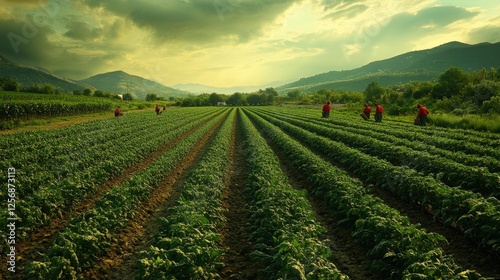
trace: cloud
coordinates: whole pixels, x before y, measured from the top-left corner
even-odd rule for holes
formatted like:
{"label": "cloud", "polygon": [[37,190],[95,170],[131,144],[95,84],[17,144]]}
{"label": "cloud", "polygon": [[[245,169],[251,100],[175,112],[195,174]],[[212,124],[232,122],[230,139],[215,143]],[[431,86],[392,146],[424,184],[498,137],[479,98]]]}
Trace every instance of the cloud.
{"label": "cloud", "polygon": [[350,5],[347,7],[340,9],[337,10],[324,17],[326,18],[330,18],[336,20],[344,18],[352,18],[357,16],[365,11],[369,9],[369,7],[365,5],[361,4],[353,4],[355,5]]}
{"label": "cloud", "polygon": [[218,0],[208,1],[202,0],[180,1],[155,1],[151,0],[145,1],[117,0],[104,1],[90,0],[81,0],[90,7],[97,9],[104,9],[117,16],[129,19],[138,27],[151,31],[157,42],[185,42],[209,44],[219,42],[246,42],[262,34],[265,27],[272,22],[287,9],[296,2],[301,2],[301,0],[258,1],[248,0]]}
{"label": "cloud", "polygon": [[69,29],[63,34],[66,36],[70,38],[71,38],[84,41],[88,40],[92,40],[102,34],[102,30],[99,28],[92,28],[88,23],[84,22],[73,21],[73,22],[68,23],[67,28]]}
{"label": "cloud", "polygon": [[472,43],[476,43],[487,42],[493,43],[500,42],[500,22],[496,22],[498,23],[495,25],[489,25],[473,29],[468,34],[469,41]]}

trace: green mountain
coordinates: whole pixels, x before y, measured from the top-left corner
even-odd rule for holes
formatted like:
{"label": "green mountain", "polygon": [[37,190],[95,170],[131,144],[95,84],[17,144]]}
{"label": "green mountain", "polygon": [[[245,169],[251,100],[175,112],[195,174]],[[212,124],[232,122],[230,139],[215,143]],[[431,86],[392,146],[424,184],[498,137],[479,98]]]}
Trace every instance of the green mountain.
{"label": "green mountain", "polygon": [[472,45],[456,42],[451,42],[431,49],[410,52],[387,59],[373,62],[359,68],[343,71],[332,71],[301,79],[297,81],[276,88],[277,92],[284,93],[292,90],[309,91],[316,91],[323,88],[328,89],[335,89],[363,91],[370,82],[375,81],[384,86],[396,85],[406,83],[413,81],[427,81],[435,79],[443,72],[453,66],[458,67],[469,72],[480,70],[483,68],[490,69],[491,67],[498,68],[500,65],[500,43],[483,43]]}
{"label": "green mountain", "polygon": [[0,77],[8,76],[15,79],[20,83],[22,87],[28,87],[34,84],[49,84],[64,91],[83,90],[88,86],[73,80],[56,76],[52,74],[48,71],[44,69],[27,66],[22,65],[6,58],[0,55]]}
{"label": "green mountain", "polygon": [[157,96],[166,98],[171,97],[184,97],[191,93],[185,91],[179,90],[165,86],[159,83],[137,76],[128,74],[122,71],[114,71],[93,76],[79,81],[86,84],[87,84],[104,91],[109,91],[122,94],[129,93],[136,98],[144,100],[147,94],[156,94]]}

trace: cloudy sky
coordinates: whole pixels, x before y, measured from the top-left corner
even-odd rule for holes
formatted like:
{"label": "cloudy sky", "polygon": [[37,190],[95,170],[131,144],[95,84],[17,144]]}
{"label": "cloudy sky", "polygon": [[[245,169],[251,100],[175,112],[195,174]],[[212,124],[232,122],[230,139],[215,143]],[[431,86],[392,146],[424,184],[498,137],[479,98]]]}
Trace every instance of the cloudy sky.
{"label": "cloudy sky", "polygon": [[353,69],[373,61],[388,58],[408,51],[426,49],[451,41],[458,41],[471,44],[500,41],[500,0],[471,1],[467,0],[269,0],[38,0],[0,0],[0,54],[21,63],[43,67],[58,75],[75,79],[82,79],[96,74],[118,70],[160,82],[168,86],[183,83],[198,83],[213,86],[259,86],[278,81],[287,82],[328,71]]}

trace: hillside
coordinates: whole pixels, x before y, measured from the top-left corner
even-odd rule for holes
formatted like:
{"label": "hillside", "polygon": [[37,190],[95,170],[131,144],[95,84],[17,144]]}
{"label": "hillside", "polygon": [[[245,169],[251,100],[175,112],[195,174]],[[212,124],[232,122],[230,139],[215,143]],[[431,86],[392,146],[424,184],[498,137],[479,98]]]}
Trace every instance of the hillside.
{"label": "hillside", "polygon": [[183,97],[190,93],[188,92],[171,88],[150,80],[137,76],[126,73],[122,71],[114,71],[93,76],[80,81],[80,82],[88,84],[94,87],[105,91],[109,91],[124,94],[129,93],[136,98],[145,99],[147,94],[156,94],[157,96],[166,98],[171,97]]}
{"label": "hillside", "polygon": [[233,94],[237,92],[244,93],[255,92],[261,89],[265,89],[270,87],[274,87],[278,86],[283,85],[283,82],[274,82],[269,84],[257,86],[245,86],[223,87],[217,87],[199,84],[189,83],[191,84],[181,84],[173,85],[172,87],[177,89],[186,91],[191,92],[195,94],[210,93],[216,92],[216,93],[229,95]]}
{"label": "hillside", "polygon": [[484,68],[488,69],[492,67],[496,68],[500,66],[500,43],[483,43],[474,45],[470,45],[458,42],[452,42],[430,49],[410,52],[393,57],[388,59],[372,62],[366,65],[355,69],[343,71],[332,71],[301,79],[295,82],[287,84],[277,88],[278,91],[282,93],[295,89],[313,91],[323,88],[354,90],[363,91],[371,81],[376,81],[383,86],[399,84],[417,80],[430,80],[434,79],[441,73],[453,66],[459,67],[466,71],[476,71]]}
{"label": "hillside", "polygon": [[13,78],[19,82],[23,87],[28,87],[34,84],[50,84],[64,91],[82,90],[89,86],[79,83],[78,81],[74,81],[70,79],[58,77],[52,74],[46,70],[43,70],[28,66],[25,66],[8,59],[0,55],[0,77],[8,76]]}

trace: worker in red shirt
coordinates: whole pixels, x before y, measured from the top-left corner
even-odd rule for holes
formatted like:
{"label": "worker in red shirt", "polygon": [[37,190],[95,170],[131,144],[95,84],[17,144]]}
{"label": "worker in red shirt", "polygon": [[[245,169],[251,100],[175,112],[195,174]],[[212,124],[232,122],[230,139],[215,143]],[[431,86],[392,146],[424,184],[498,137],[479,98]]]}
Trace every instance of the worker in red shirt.
{"label": "worker in red shirt", "polygon": [[429,110],[425,107],[420,104],[417,104],[417,108],[419,109],[417,117],[421,126],[426,126],[427,122],[427,117],[429,113]]}
{"label": "worker in red shirt", "polygon": [[158,104],[157,104],[155,108],[156,114],[159,115],[160,113],[160,108]]}
{"label": "worker in red shirt", "polygon": [[376,102],[374,102],[375,107],[376,105],[375,117],[375,121],[378,122],[382,122],[383,108],[383,107]]}
{"label": "worker in red shirt", "polygon": [[322,108],[322,117],[325,118],[329,118],[329,116],[331,109],[330,102],[328,99]]}
{"label": "worker in red shirt", "polygon": [[363,113],[365,114],[366,118],[366,120],[369,120],[371,111],[371,107],[366,103],[364,105],[364,109]]}
{"label": "worker in red shirt", "polygon": [[115,110],[114,113],[115,117],[123,116],[123,113],[122,113],[119,105]]}

